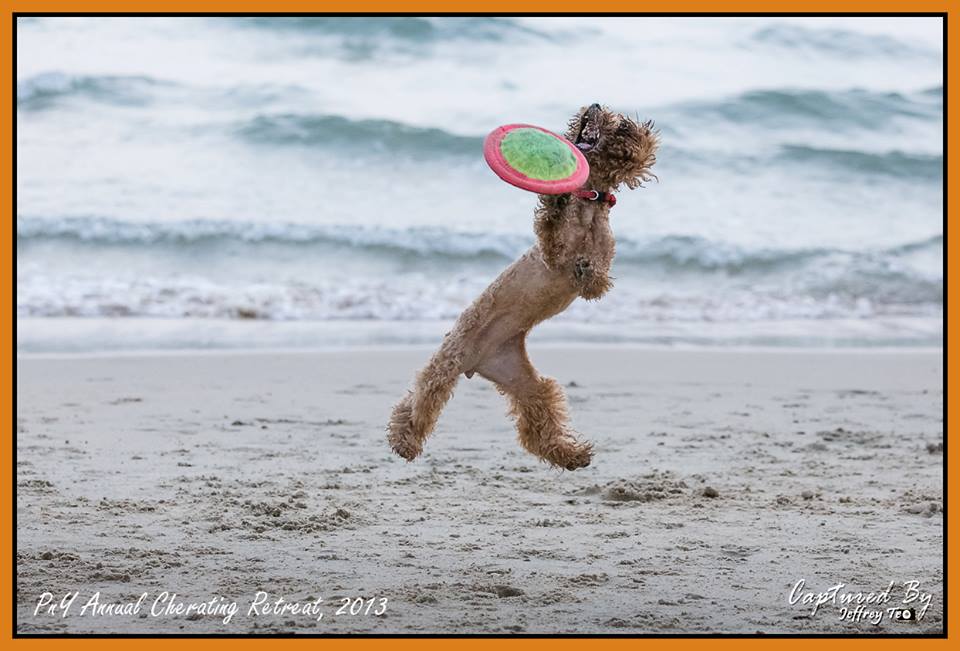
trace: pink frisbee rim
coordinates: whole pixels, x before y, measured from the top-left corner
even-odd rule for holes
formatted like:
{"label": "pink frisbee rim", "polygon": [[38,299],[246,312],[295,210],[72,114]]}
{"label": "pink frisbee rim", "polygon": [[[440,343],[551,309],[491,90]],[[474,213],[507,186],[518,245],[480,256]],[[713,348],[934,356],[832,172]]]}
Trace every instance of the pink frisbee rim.
{"label": "pink frisbee rim", "polygon": [[[488,134],[484,142],[484,158],[493,171],[504,181],[519,188],[540,194],[562,194],[571,192],[581,187],[589,177],[589,164],[582,152],[567,139],[551,131],[535,125],[517,123],[500,126]],[[520,128],[532,128],[553,136],[569,147],[577,162],[577,168],[572,175],[564,179],[546,180],[532,178],[510,166],[503,156],[500,145],[504,137],[510,132]]]}

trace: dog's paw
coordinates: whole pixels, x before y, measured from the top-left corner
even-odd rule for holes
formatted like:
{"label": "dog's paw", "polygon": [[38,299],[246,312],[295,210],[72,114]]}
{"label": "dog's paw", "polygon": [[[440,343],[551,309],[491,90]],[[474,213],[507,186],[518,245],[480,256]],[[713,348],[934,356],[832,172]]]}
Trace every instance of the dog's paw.
{"label": "dog's paw", "polygon": [[579,282],[587,282],[593,275],[593,268],[589,260],[583,257],[578,257],[574,264],[574,277]]}
{"label": "dog's paw", "polygon": [[571,437],[565,436],[547,449],[541,455],[544,460],[556,467],[571,471],[589,466],[592,460],[593,452],[593,447],[591,443],[577,441]]}
{"label": "dog's paw", "polygon": [[567,470],[571,471],[590,466],[593,457],[592,445],[584,443],[585,444],[578,444],[567,453],[563,467]]}
{"label": "dog's paw", "polygon": [[396,405],[392,413],[387,429],[387,441],[394,452],[408,461],[415,459],[422,452],[422,446],[414,435],[411,429],[412,408],[411,407],[412,398],[409,393],[401,402]]}
{"label": "dog's paw", "polygon": [[408,461],[413,461],[422,451],[421,447],[403,437],[395,436],[391,433],[388,437],[388,441],[393,451],[398,455]]}

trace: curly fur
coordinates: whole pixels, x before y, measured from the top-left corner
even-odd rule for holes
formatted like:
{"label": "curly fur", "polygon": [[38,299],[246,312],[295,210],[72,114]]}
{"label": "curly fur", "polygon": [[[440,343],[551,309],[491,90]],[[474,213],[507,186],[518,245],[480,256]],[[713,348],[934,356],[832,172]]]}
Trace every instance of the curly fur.
{"label": "curly fur", "polygon": [[[417,457],[462,374],[470,378],[476,373],[491,381],[509,399],[509,412],[515,420],[520,442],[525,449],[554,466],[572,470],[590,465],[593,445],[580,440],[570,427],[565,396],[557,381],[539,375],[527,356],[524,339],[535,325],[565,310],[578,296],[590,300],[601,298],[612,286],[609,273],[616,245],[609,224],[609,205],[566,195],[540,195],[534,225],[537,243],[506,269],[461,315],[437,351],[417,375],[413,389],[394,407],[388,426],[388,441],[395,452],[409,461]],[[633,190],[651,178],[659,139],[651,122],[639,122],[596,105],[579,110],[569,123],[566,135],[573,143],[581,140],[593,146],[585,154],[591,167],[586,188],[611,193],[623,185]]]}

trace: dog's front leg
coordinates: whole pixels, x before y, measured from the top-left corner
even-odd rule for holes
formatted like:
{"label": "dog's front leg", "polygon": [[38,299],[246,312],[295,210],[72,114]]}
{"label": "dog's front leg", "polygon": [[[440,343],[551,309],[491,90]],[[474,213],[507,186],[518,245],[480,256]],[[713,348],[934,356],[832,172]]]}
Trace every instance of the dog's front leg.
{"label": "dog's front leg", "polygon": [[604,294],[613,286],[607,271],[600,268],[586,256],[578,256],[575,260],[573,266],[573,276],[578,288],[578,294],[582,297],[589,300],[600,298]]}

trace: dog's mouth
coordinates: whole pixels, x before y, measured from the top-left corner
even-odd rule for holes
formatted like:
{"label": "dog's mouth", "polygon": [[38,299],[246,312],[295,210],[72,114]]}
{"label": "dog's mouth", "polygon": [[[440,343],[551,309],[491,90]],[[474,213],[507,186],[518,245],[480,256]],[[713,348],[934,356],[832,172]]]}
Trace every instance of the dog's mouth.
{"label": "dog's mouth", "polygon": [[594,149],[598,144],[600,137],[600,130],[598,117],[599,109],[595,104],[585,111],[581,118],[578,132],[574,140],[574,144],[582,151],[586,153]]}

